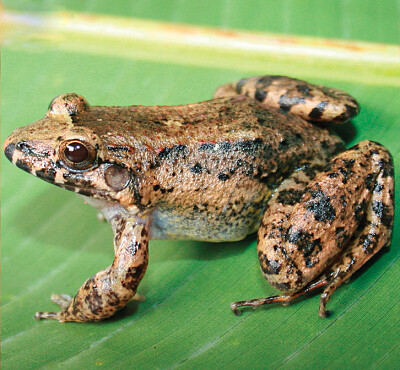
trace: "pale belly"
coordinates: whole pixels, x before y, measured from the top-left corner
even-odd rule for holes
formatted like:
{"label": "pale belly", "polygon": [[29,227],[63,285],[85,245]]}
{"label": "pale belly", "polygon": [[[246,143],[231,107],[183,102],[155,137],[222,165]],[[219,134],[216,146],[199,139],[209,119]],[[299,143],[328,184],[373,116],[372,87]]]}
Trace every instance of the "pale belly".
{"label": "pale belly", "polygon": [[234,241],[242,240],[249,234],[253,233],[258,230],[260,224],[263,211],[265,207],[263,204],[258,207],[252,207],[251,212],[245,212],[233,217],[231,212],[215,214],[204,212],[194,212],[182,214],[173,210],[168,210],[158,209],[153,211],[151,216],[150,235],[150,239],[166,239],[191,240],[215,242]]}

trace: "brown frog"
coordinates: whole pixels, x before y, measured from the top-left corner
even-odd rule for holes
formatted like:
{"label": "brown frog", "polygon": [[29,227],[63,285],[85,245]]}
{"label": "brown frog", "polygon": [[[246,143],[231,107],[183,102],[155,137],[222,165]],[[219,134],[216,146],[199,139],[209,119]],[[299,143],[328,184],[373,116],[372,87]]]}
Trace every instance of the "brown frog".
{"label": "brown frog", "polygon": [[283,291],[283,295],[232,303],[231,308],[237,315],[241,306],[257,307],[272,302],[287,303],[308,292],[324,287],[320,303],[319,316],[326,316],[326,304],[334,290],[383,247],[390,244],[394,213],[393,168],[391,155],[381,144],[364,140],[346,151],[341,140],[319,125],[309,122],[345,122],[359,112],[357,102],[345,92],[282,76],[251,77],[220,87],[211,101],[179,106],[91,107],[84,98],[76,94],[66,94],[54,98],[44,119],[14,131],[4,144],[5,155],[16,166],[53,184],[78,193],[102,213],[113,229],[115,257],[111,265],[87,280],[72,299],[66,295],[53,295],[52,299],[63,309],[59,312],[37,312],[36,318],[56,319],[60,321],[95,321],[110,317],[132,299],[147,268],[149,239],[185,239],[217,242],[239,240],[258,230],[258,256],[263,274],[273,286]]}

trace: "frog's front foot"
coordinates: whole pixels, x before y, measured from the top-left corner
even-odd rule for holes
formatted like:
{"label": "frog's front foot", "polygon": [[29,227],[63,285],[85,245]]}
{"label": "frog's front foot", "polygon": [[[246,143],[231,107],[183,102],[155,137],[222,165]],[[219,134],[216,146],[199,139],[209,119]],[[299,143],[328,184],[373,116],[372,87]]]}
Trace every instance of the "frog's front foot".
{"label": "frog's front foot", "polygon": [[[48,319],[52,319],[57,320],[61,322],[68,321],[78,321],[76,320],[71,320],[72,316],[68,314],[68,308],[72,302],[72,297],[66,294],[52,294],[51,299],[57,305],[63,310],[59,312],[43,311],[45,312],[35,312],[35,320]],[[144,296],[139,294],[135,294],[130,300],[131,301],[143,302],[146,300]]]}
{"label": "frog's front foot", "polygon": [[[54,303],[58,305],[63,310],[68,307],[70,303],[72,298],[69,295],[65,294],[52,294],[51,299]],[[55,319],[60,321],[61,317],[60,317],[61,312],[36,312],[35,314],[35,318],[36,320],[47,319]]]}
{"label": "frog's front foot", "polygon": [[51,300],[63,309],[59,312],[37,312],[35,316],[36,320],[45,319],[54,319],[60,322],[73,321],[78,322],[99,321],[110,317],[125,306],[130,300],[134,299],[137,288],[146,271],[148,259],[148,246],[147,231],[144,224],[139,224],[135,222],[121,219],[111,221],[114,231],[115,257],[112,265],[94,275],[84,283],[73,298],[65,294],[52,295]]}

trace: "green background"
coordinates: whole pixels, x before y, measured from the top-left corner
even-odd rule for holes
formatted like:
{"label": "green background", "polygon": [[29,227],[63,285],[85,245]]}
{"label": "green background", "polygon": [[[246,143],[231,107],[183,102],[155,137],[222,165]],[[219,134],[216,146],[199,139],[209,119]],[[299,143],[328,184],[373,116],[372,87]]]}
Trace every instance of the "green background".
{"label": "green background", "polygon": [[[239,368],[392,367],[399,364],[400,317],[399,222],[397,216],[391,251],[383,253],[334,294],[328,305],[334,313],[328,320],[317,317],[319,297],[315,296],[288,307],[277,306],[246,312],[240,317],[233,316],[229,308],[230,301],[277,294],[261,277],[255,251],[255,237],[249,237],[242,242],[217,244],[194,242],[155,241],[151,243],[149,269],[138,291],[147,298],[145,303],[132,303],[116,317],[101,323],[61,324],[54,321],[34,322],[33,315],[36,310],[52,310],[51,293],[74,293],[84,280],[112,262],[112,234],[109,226],[98,222],[94,211],[73,194],[45,183],[13,167],[2,154],[2,222],[1,227],[2,249],[2,367],[7,368],[119,368],[124,367],[147,368],[205,368],[222,367]],[[179,104],[208,99],[219,84],[253,74],[280,73],[308,79],[347,90],[359,100],[363,110],[353,123],[355,129],[349,140],[349,145],[366,138],[381,142],[392,152],[398,172],[400,157],[400,111],[399,64],[389,68],[359,63],[348,64],[335,60],[319,63],[304,57],[288,56],[282,64],[280,56],[260,55],[256,63],[234,50],[217,62],[211,50],[186,47],[165,59],[155,44],[143,42],[130,45],[122,40],[106,39],[93,40],[79,34],[67,39],[37,30],[33,32],[22,31],[5,38],[2,48],[1,98],[2,142],[13,129],[42,118],[52,97],[68,91],[83,94],[92,105]],[[227,1],[34,1],[2,1],[6,9],[20,12],[35,11],[45,14],[59,10],[77,11],[222,28],[272,32],[282,35],[300,35],[399,44],[400,6],[394,1]],[[96,43],[101,46],[93,53],[89,48]]]}

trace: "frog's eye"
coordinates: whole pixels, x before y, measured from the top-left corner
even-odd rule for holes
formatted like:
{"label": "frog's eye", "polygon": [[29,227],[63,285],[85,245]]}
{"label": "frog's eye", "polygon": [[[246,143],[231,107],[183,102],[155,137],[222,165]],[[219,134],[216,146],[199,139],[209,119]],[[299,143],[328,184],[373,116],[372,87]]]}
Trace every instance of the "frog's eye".
{"label": "frog's eye", "polygon": [[64,152],[65,157],[70,161],[74,163],[78,163],[83,162],[87,159],[89,155],[89,151],[87,149],[82,143],[78,142],[71,142],[65,147]]}
{"label": "frog's eye", "polygon": [[69,168],[75,170],[83,170],[93,166],[96,158],[96,152],[92,145],[79,140],[70,140],[61,144],[60,149],[60,158],[65,165]]}

